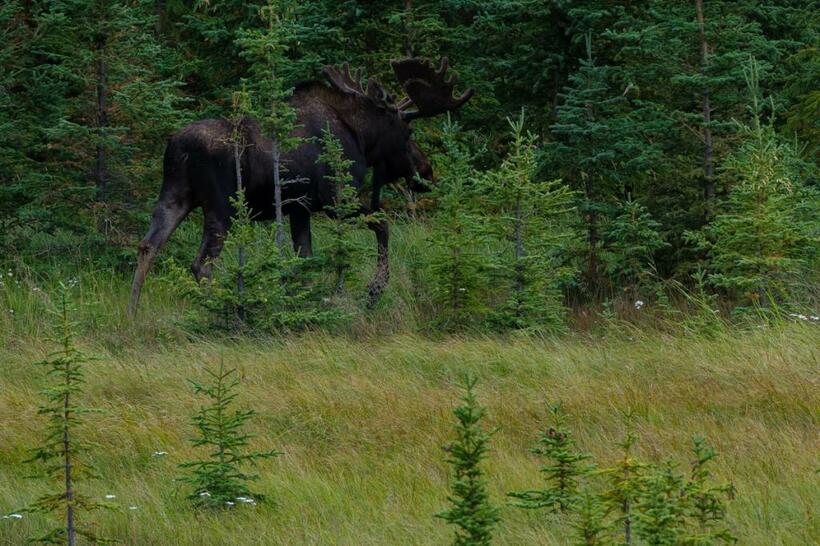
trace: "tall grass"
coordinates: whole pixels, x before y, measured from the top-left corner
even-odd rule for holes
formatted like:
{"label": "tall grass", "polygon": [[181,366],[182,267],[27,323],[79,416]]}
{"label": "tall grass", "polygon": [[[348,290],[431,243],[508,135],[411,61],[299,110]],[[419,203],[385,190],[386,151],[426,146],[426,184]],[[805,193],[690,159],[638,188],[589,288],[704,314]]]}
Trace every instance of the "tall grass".
{"label": "tall grass", "polygon": [[[88,365],[85,404],[105,410],[83,434],[102,445],[92,460],[102,477],[87,493],[98,499],[114,494],[122,510],[101,515],[99,533],[130,545],[309,544],[445,544],[452,532],[432,515],[446,503],[448,473],[441,448],[451,437],[451,411],[458,399],[458,381],[468,370],[481,379],[476,394],[488,409],[488,429],[499,426],[486,467],[493,498],[531,487],[540,463],[529,452],[545,419],[545,402],[563,403],[579,447],[604,464],[619,458],[618,442],[625,436],[622,412],[632,409],[638,442],[635,455],[652,462],[671,456],[682,464],[689,463],[691,436],[704,434],[721,454],[715,465],[716,481],[732,481],[739,495],[730,507],[729,522],[743,545],[812,545],[820,535],[816,508],[820,499],[817,452],[820,329],[811,322],[777,320],[740,330],[723,321],[710,324],[706,334],[694,327],[682,328],[679,318],[651,314],[650,306],[594,323],[596,330],[557,338],[417,335],[428,301],[413,272],[424,243],[422,227],[393,230],[391,285],[382,303],[372,312],[359,311],[354,324],[340,335],[316,332],[288,338],[196,337],[179,324],[186,307],[161,280],[162,264],[149,280],[137,322],[127,322],[124,312],[130,278],[114,270],[54,266],[46,276],[18,263],[0,290],[0,515],[22,507],[44,491],[42,483],[25,479],[28,472],[22,463],[43,425],[36,414],[36,394],[42,387],[41,375],[33,364],[54,349],[47,340],[50,294],[58,281],[76,279],[80,347],[103,358]],[[186,491],[172,480],[177,464],[192,458],[190,417],[200,404],[185,382],[218,361],[221,353],[237,364],[243,381],[239,405],[258,411],[250,431],[258,436],[251,448],[285,453],[260,470],[259,490],[277,492],[272,505],[244,506],[221,516],[195,513],[184,499]],[[563,545],[572,532],[558,516],[502,506],[496,545]],[[23,519],[0,519],[0,544],[18,545],[47,528],[45,519],[27,513]],[[183,231],[167,253],[191,258],[196,233]],[[363,288],[375,262],[375,255],[355,265]]]}

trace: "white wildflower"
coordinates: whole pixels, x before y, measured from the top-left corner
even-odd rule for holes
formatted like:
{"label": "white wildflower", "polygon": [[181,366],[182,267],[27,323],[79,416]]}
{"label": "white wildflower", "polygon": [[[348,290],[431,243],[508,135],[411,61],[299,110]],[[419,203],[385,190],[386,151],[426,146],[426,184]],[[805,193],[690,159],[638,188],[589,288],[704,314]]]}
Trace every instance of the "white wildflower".
{"label": "white wildflower", "polygon": [[106,493],[105,498],[109,500],[117,498],[116,497],[116,495],[112,494],[107,494]]}
{"label": "white wildflower", "polygon": [[636,300],[634,303],[634,305],[635,309],[640,310],[644,305],[644,301],[640,300]]}
{"label": "white wildflower", "polygon": [[167,452],[165,451],[154,451],[152,455],[154,457],[161,457],[167,455]]}
{"label": "white wildflower", "polygon": [[198,495],[201,497],[209,497],[212,495],[207,491],[203,491]]}
{"label": "white wildflower", "polygon": [[137,510],[137,506],[133,506],[133,505],[128,507],[129,510]]}
{"label": "white wildflower", "polygon": [[225,504],[229,506],[234,506],[235,504],[234,502],[230,501],[226,501],[226,503]]}

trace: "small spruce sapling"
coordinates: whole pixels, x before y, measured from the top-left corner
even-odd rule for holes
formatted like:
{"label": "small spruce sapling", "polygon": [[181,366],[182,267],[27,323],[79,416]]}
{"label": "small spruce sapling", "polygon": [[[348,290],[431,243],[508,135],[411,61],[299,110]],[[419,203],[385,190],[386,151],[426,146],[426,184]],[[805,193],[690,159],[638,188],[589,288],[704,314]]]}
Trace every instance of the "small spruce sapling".
{"label": "small spruce sapling", "polygon": [[434,322],[436,327],[451,330],[463,329],[470,326],[486,310],[487,253],[480,247],[486,243],[486,236],[475,208],[474,173],[470,164],[471,155],[465,145],[458,141],[459,126],[448,118],[443,127],[443,139],[446,155],[442,160],[443,172],[434,190],[437,203],[437,210],[430,239],[430,250],[427,254],[429,269],[429,288],[436,310]]}
{"label": "small spruce sapling", "polygon": [[239,384],[237,369],[226,369],[223,357],[217,371],[205,369],[212,382],[209,386],[192,381],[195,393],[204,395],[210,402],[201,408],[192,420],[199,434],[191,440],[194,447],[204,447],[209,450],[207,458],[181,464],[180,468],[190,471],[181,481],[192,485],[193,491],[187,496],[197,507],[213,509],[225,509],[240,503],[253,505],[264,496],[249,490],[249,483],[258,479],[257,475],[248,473],[244,470],[245,466],[280,455],[279,451],[250,451],[246,449],[253,436],[243,431],[247,422],[256,413],[252,410],[233,409],[233,404],[237,396],[236,388]]}
{"label": "small spruce sapling", "polygon": [[576,529],[577,537],[572,544],[578,546],[609,546],[613,543],[609,534],[611,525],[607,521],[609,510],[600,495],[586,489],[578,493],[575,507],[576,519],[571,525]]}
{"label": "small spruce sapling", "polygon": [[353,161],[345,158],[341,142],[335,136],[328,126],[323,131],[322,142],[323,150],[318,160],[326,164],[330,172],[327,177],[333,184],[334,188],[333,203],[327,210],[332,222],[330,250],[328,258],[329,265],[335,275],[334,288],[335,295],[341,293],[344,287],[345,277],[350,268],[358,246],[352,237],[352,230],[368,220],[356,215],[360,208],[356,190],[352,185],[353,180],[350,170]]}
{"label": "small spruce sapling", "polygon": [[577,499],[580,479],[592,471],[593,466],[585,463],[591,455],[577,451],[574,438],[566,426],[566,417],[560,404],[548,407],[555,424],[540,434],[538,447],[531,448],[531,452],[547,459],[547,463],[539,469],[547,483],[545,489],[508,493],[509,496],[518,500],[514,505],[521,508],[534,509],[546,508],[552,511],[566,512],[575,506]]}
{"label": "small spruce sapling", "polygon": [[491,503],[481,463],[486,457],[489,450],[489,441],[493,433],[485,431],[479,423],[487,410],[478,404],[474,391],[477,380],[473,375],[467,375],[463,387],[465,392],[462,398],[462,404],[452,410],[458,422],[456,426],[456,440],[444,449],[448,452],[447,461],[453,468],[453,480],[448,498],[451,506],[448,510],[438,513],[436,517],[444,519],[448,524],[457,526],[453,546],[486,546],[491,543],[492,533],[500,519],[497,508]]}
{"label": "small spruce sapling", "polygon": [[653,219],[648,210],[639,202],[632,200],[630,196],[621,206],[617,215],[607,226],[605,233],[607,247],[603,256],[609,278],[618,286],[622,287],[630,301],[639,295],[639,289],[645,289],[650,292],[656,291],[658,287],[651,282],[652,274],[655,269],[654,254],[669,245],[660,234],[661,224]]}
{"label": "small spruce sapling", "polygon": [[495,321],[502,326],[516,328],[546,327],[554,329],[562,327],[564,311],[559,283],[572,276],[572,272],[563,266],[559,258],[561,251],[572,237],[569,221],[572,193],[560,180],[546,181],[537,178],[538,169],[536,135],[524,131],[525,119],[523,109],[518,120],[508,120],[513,138],[509,152],[499,167],[479,177],[479,181],[482,209],[488,212],[485,224],[495,237],[503,252],[495,268],[501,275],[500,283],[495,283],[504,303],[495,314]]}
{"label": "small spruce sapling", "polygon": [[686,516],[694,525],[694,529],[689,529],[681,543],[692,546],[711,546],[736,542],[736,538],[731,533],[725,523],[726,511],[725,500],[734,498],[734,487],[729,483],[716,485],[710,482],[712,474],[707,465],[716,457],[717,453],[715,449],[707,445],[704,438],[696,436],[693,440],[693,454],[695,458],[692,464],[690,477],[686,484],[684,489],[686,497]]}
{"label": "small spruce sapling", "polygon": [[65,523],[32,542],[75,545],[78,537],[84,537],[95,543],[111,542],[95,535],[89,523],[81,523],[80,514],[102,508],[111,508],[110,504],[95,501],[77,491],[78,480],[97,477],[93,468],[87,461],[87,455],[93,445],[77,436],[82,423],[82,415],[100,411],[79,405],[77,399],[83,395],[84,375],[84,364],[92,360],[76,347],[74,340],[74,324],[69,317],[71,308],[68,297],[68,288],[61,283],[59,315],[60,327],[59,341],[63,348],[38,364],[47,368],[47,375],[52,381],[42,392],[46,402],[39,407],[38,414],[47,416],[46,436],[41,445],[34,449],[31,458],[26,462],[43,464],[40,475],[60,484],[60,492],[44,494],[24,510],[30,513],[54,514],[61,513]]}
{"label": "small spruce sapling", "polygon": [[622,545],[631,546],[633,542],[634,505],[642,494],[643,474],[648,465],[637,460],[632,453],[637,440],[632,428],[632,414],[628,412],[626,416],[627,424],[627,430],[625,440],[618,444],[622,450],[622,455],[611,468],[604,469],[602,473],[608,480],[609,488],[603,492],[603,500],[609,505],[609,509],[619,514],[616,521],[622,526],[623,536]]}
{"label": "small spruce sapling", "polygon": [[673,463],[667,462],[654,469],[653,473],[647,476],[635,509],[635,526],[636,536],[644,543],[650,546],[677,546],[685,524],[684,518],[685,513],[684,481]]}

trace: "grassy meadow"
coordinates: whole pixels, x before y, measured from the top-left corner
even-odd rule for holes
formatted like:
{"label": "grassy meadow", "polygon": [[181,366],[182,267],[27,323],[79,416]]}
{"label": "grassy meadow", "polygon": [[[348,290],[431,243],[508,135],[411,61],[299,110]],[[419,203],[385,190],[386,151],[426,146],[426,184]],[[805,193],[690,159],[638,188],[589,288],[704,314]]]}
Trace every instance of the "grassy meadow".
{"label": "grassy meadow", "polygon": [[[413,253],[397,229],[394,277],[384,305],[368,314],[361,313],[349,331],[276,338],[201,337],[185,331],[178,322],[186,307],[155,276],[147,286],[140,314],[133,324],[123,316],[129,281],[124,274],[88,269],[42,278],[22,269],[4,277],[0,300],[0,514],[21,509],[48,488],[43,481],[27,479],[32,469],[23,462],[41,437],[44,420],[36,414],[45,377],[35,363],[54,350],[48,311],[56,277],[75,285],[79,346],[100,359],[88,364],[85,404],[105,411],[88,417],[81,433],[99,445],[92,457],[101,478],[79,484],[94,499],[115,494],[118,510],[94,514],[100,534],[130,545],[441,545],[449,542],[452,530],[432,515],[446,507],[448,472],[442,447],[451,440],[460,378],[469,370],[479,376],[479,400],[488,407],[487,427],[499,427],[486,468],[494,501],[502,510],[496,545],[570,545],[571,522],[543,512],[522,511],[507,504],[505,492],[540,487],[539,462],[529,451],[546,422],[545,402],[563,402],[581,449],[591,452],[601,465],[614,462],[625,430],[622,413],[631,408],[635,413],[640,455],[649,462],[672,458],[686,468],[692,435],[704,433],[721,454],[714,466],[719,479],[732,481],[738,492],[727,517],[743,546],[810,545],[820,538],[818,437],[820,329],[813,322],[783,322],[741,330],[724,325],[700,336],[676,327],[634,326],[642,321],[606,321],[594,329],[551,338],[531,337],[441,336],[413,333],[413,303],[408,296],[412,280],[402,266]],[[267,494],[271,502],[218,514],[197,513],[188,506],[176,464],[198,456],[188,441],[194,432],[189,418],[201,404],[187,380],[204,378],[204,367],[215,367],[221,358],[241,372],[240,404],[259,413],[251,422],[255,448],[282,450],[283,456],[261,464],[255,490]],[[22,519],[0,519],[0,544],[18,545],[48,528],[43,516],[25,514]],[[370,258],[360,267],[369,272]]]}

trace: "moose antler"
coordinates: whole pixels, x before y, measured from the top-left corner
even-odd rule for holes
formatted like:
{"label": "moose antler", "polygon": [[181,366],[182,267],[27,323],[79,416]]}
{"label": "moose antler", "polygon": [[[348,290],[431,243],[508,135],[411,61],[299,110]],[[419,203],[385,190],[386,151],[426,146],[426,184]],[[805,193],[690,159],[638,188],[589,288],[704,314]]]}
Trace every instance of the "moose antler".
{"label": "moose antler", "polygon": [[347,94],[366,98],[375,103],[377,106],[395,111],[396,107],[391,96],[387,92],[375,77],[369,77],[366,91],[362,86],[361,81],[363,73],[361,69],[355,71],[351,74],[349,63],[345,63],[339,68],[332,66],[325,66],[324,73],[334,87],[340,91]]}
{"label": "moose antler", "polygon": [[[404,120],[409,121],[419,118],[433,116],[458,109],[472,97],[474,91],[471,87],[459,97],[453,97],[454,87],[459,77],[455,74],[447,75],[449,61],[447,57],[443,57],[439,69],[435,70],[426,60],[417,58],[408,58],[390,61],[395,74],[408,97],[400,102],[398,109]],[[413,105],[418,109],[414,111],[406,110]]]}

